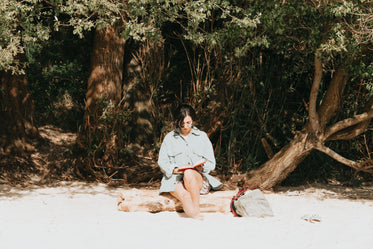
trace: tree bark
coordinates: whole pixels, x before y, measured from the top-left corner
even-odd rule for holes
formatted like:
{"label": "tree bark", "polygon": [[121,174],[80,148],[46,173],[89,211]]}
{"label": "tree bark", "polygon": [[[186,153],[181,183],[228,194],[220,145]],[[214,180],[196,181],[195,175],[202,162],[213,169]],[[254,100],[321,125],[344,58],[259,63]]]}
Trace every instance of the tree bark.
{"label": "tree bark", "polygon": [[114,106],[121,100],[122,92],[123,67],[124,55],[124,50],[125,40],[120,36],[118,27],[111,26],[95,31],[93,52],[91,56],[91,73],[88,82],[88,87],[86,97],[86,113],[97,113],[97,106],[99,99],[111,101]]}
{"label": "tree bark", "polygon": [[284,147],[277,153],[268,161],[259,168],[248,173],[248,178],[243,185],[252,189],[269,189],[278,184],[286,178],[306,157],[314,148],[314,142],[308,139],[308,133],[299,133],[288,145]]}
{"label": "tree bark", "polygon": [[316,135],[319,135],[321,131],[319,116],[317,112],[317,97],[320,86],[320,85],[322,78],[322,64],[318,57],[315,54],[315,66],[314,79],[310,94],[309,113],[309,122],[311,129],[312,133]]}
{"label": "tree bark", "polygon": [[[118,142],[123,141],[119,135],[118,128],[116,124],[117,120],[114,115],[119,112],[118,107],[122,97],[122,89],[124,54],[124,49],[125,41],[120,35],[120,25],[110,26],[95,31],[93,50],[91,57],[91,72],[88,81],[88,87],[86,97],[86,103],[83,128],[78,135],[77,143],[82,150],[93,152],[92,158],[84,158],[81,164],[78,163],[77,174],[83,176],[85,172],[93,173],[95,178],[99,178],[103,172],[96,174],[94,167],[99,160],[101,165],[110,166],[117,165],[117,156]],[[115,117],[107,120],[106,117]]]}
{"label": "tree bark", "polygon": [[363,109],[363,113],[359,115],[355,115],[354,117],[338,122],[330,127],[326,132],[326,137],[328,141],[333,140],[348,140],[353,138],[367,131],[370,121],[371,123],[373,108],[373,96],[371,96],[365,105]]}
{"label": "tree bark", "polygon": [[[373,118],[373,109],[369,112],[365,112],[361,114],[353,116],[353,117],[340,121],[328,128],[327,132],[326,133],[326,137],[331,137],[341,130],[357,125],[364,123],[365,123]],[[346,136],[353,138],[360,134],[366,131],[366,127],[362,127],[358,129],[355,129],[356,131],[357,132],[349,131],[349,136],[346,133]],[[339,133],[339,139],[345,138],[340,135]],[[336,136],[334,136],[335,140]]]}
{"label": "tree bark", "polygon": [[[160,195],[158,190],[137,190],[135,189],[131,190],[120,191],[117,205],[118,211],[131,212],[148,212],[155,213],[165,211],[176,211],[181,212],[183,209],[180,201],[179,201],[171,195],[167,193]],[[203,213],[209,212],[213,212],[230,213],[230,204],[231,200],[238,191],[217,191],[215,192],[211,192],[206,195],[201,195],[200,202],[200,211]]]}
{"label": "tree bark", "polygon": [[349,78],[346,74],[346,69],[342,67],[338,68],[329,85],[325,95],[318,111],[320,119],[320,125],[323,131],[324,131],[328,123],[336,114],[340,112],[341,107],[343,103],[344,97],[343,93]]}
{"label": "tree bark", "polygon": [[12,74],[11,72],[3,72],[0,72],[1,89],[0,94],[0,105],[1,103],[0,116],[1,120],[0,125],[0,148],[5,154],[14,153],[20,153],[34,149],[30,142],[30,139],[37,137],[38,131],[33,121],[34,110],[33,101],[31,97],[31,93],[29,91],[27,79],[25,75]]}

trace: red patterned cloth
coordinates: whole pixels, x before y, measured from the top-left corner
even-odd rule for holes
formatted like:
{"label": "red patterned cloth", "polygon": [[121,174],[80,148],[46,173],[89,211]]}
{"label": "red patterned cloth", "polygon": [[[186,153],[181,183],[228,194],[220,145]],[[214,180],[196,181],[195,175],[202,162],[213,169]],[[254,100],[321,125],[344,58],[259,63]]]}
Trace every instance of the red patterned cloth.
{"label": "red patterned cloth", "polygon": [[200,191],[200,194],[203,195],[208,194],[211,188],[210,184],[207,178],[204,174],[205,173],[199,173],[202,175],[203,181],[203,185]]}

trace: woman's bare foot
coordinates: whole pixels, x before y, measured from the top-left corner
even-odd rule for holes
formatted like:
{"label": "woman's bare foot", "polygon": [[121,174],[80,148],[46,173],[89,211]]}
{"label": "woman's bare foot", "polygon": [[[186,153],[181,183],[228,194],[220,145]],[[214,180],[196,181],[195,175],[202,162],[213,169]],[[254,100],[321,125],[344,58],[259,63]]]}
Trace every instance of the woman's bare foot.
{"label": "woman's bare foot", "polygon": [[198,220],[204,220],[204,214],[203,216],[200,212],[199,214],[191,218]]}

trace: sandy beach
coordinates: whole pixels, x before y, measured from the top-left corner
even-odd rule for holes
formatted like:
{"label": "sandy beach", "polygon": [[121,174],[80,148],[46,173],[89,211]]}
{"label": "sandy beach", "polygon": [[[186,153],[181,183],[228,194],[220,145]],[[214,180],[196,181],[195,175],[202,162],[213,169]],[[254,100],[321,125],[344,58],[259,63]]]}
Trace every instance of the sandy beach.
{"label": "sandy beach", "polygon": [[[373,244],[373,203],[372,190],[365,191],[363,197],[347,195],[348,189],[337,192],[333,190],[312,187],[299,190],[294,189],[280,192],[264,194],[274,211],[274,216],[267,218],[234,218],[231,213],[206,213],[203,221],[184,218],[180,214],[172,212],[163,212],[155,214],[140,212],[129,213],[118,211],[116,206],[119,188],[108,187],[103,184],[91,184],[76,182],[64,182],[55,187],[29,187],[25,188],[0,185],[0,249],[10,249],[33,248],[38,249],[65,248],[101,248],[113,249],[120,248],[238,248],[306,248],[371,249]],[[304,215],[314,215],[321,217],[321,221],[312,223],[303,219]]]}

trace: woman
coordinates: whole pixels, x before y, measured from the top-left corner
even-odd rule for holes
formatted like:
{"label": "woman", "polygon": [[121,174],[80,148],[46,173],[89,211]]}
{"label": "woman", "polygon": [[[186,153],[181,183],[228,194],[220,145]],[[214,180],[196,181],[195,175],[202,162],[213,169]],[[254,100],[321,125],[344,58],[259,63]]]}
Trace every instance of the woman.
{"label": "woman", "polygon": [[[223,185],[220,181],[209,175],[209,172],[215,168],[215,159],[212,145],[206,133],[193,126],[193,122],[197,119],[194,109],[188,105],[181,105],[176,111],[174,116],[175,120],[176,128],[167,134],[162,144],[159,154],[158,163],[161,169],[163,176],[160,189],[160,193],[169,192],[182,202],[184,211],[188,217],[195,218],[201,218],[200,210],[199,206],[200,202],[200,194],[207,194],[211,188],[215,190],[219,189]],[[202,165],[192,169],[189,168],[202,160],[206,162]]]}

